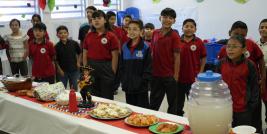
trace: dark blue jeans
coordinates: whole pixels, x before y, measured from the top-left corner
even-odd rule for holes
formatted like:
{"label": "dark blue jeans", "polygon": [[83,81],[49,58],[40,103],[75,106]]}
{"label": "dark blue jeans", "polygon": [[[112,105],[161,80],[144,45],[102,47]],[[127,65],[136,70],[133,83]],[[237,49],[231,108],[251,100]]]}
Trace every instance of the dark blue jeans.
{"label": "dark blue jeans", "polygon": [[64,76],[58,75],[60,81],[64,84],[65,88],[67,87],[67,83],[70,82],[70,88],[72,88],[76,90],[77,92],[78,90],[78,80],[80,76],[79,70],[72,72],[64,72]]}

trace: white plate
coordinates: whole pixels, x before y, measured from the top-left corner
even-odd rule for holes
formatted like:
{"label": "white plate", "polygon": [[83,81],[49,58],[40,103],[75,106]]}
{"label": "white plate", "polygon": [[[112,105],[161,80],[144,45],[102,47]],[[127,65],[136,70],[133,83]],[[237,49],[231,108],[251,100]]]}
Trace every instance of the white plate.
{"label": "white plate", "polygon": [[233,127],[233,132],[237,134],[252,134],[256,132],[256,129],[254,127],[250,126],[242,125],[243,126],[238,126],[234,128]]}

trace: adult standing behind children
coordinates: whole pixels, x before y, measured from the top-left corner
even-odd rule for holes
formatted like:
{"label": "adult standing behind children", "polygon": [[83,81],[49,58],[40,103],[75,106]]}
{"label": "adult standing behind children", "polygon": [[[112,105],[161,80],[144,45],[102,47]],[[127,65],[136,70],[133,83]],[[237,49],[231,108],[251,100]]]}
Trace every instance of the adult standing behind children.
{"label": "adult standing behind children", "polygon": [[146,108],[150,107],[149,106],[148,91],[148,84],[151,78],[151,72],[152,68],[151,63],[151,56],[149,47],[144,41],[141,37],[141,35],[143,28],[143,24],[141,20],[133,20],[135,21],[130,21],[128,31],[128,36],[130,39],[129,41],[125,43],[122,47],[121,55],[120,70],[122,85],[122,90],[125,92],[126,96],[126,102],[129,104]]}
{"label": "adult standing behind children", "polygon": [[46,25],[42,23],[38,23],[33,26],[34,40],[29,43],[29,53],[30,59],[31,57],[33,61],[32,68],[32,76],[34,77],[34,81],[39,82],[47,82],[51,84],[53,84],[55,81],[55,66],[53,60],[54,62],[55,56],[55,51],[53,43],[46,39],[45,37],[46,29]]}
{"label": "adult standing behind children", "polygon": [[29,37],[25,34],[23,34],[20,30],[20,25],[21,27],[20,21],[16,19],[12,19],[9,25],[12,31],[12,33],[8,35],[5,36],[5,40],[6,40],[9,46],[8,49],[7,54],[10,64],[11,70],[13,75],[18,74],[22,74],[20,75],[24,76],[28,75],[28,70],[26,58],[28,57],[28,41]]}
{"label": "adult standing behind children", "polygon": [[114,91],[113,87],[115,75],[117,70],[118,60],[118,49],[119,41],[117,37],[110,31],[109,30],[109,25],[107,21],[106,22],[106,17],[105,13],[101,10],[96,10],[92,15],[92,25],[93,23],[92,31],[88,33],[86,37],[84,42],[83,55],[83,63],[84,65],[88,65],[94,69],[92,73],[92,75],[95,79],[95,87],[92,94],[96,96],[114,100]]}
{"label": "adult standing behind children", "polygon": [[182,117],[184,113],[183,108],[184,108],[185,96],[187,96],[188,97],[191,86],[195,81],[197,74],[203,72],[205,66],[206,60],[206,50],[204,45],[201,39],[197,37],[196,37],[195,33],[197,29],[196,26],[196,22],[192,19],[187,19],[183,22],[183,26],[182,29],[184,34],[181,37],[181,45],[180,56],[180,70],[178,84],[178,103],[178,115]]}
{"label": "adult standing behind children", "polygon": [[243,36],[237,35],[232,35],[228,41],[226,46],[226,50],[227,56],[221,59],[218,65],[218,72],[222,74],[222,78],[227,84],[229,88],[232,97],[233,105],[233,113],[232,128],[240,125],[253,125],[253,115],[255,110],[258,104],[259,94],[259,89],[258,76],[257,76],[255,64],[250,60],[245,57],[244,53],[246,50],[246,40]]}
{"label": "adult standing behind children", "polygon": [[56,53],[56,62],[57,72],[60,80],[64,85],[66,89],[68,81],[70,81],[70,83],[76,91],[78,91],[78,86],[77,82],[79,78],[79,72],[81,56],[81,50],[78,43],[76,41],[69,39],[68,38],[69,35],[68,28],[65,26],[62,25],[57,28],[57,35],[60,40],[56,45],[55,47]]}
{"label": "adult standing behind children", "polygon": [[[267,44],[267,19],[263,19],[260,23],[259,26],[259,30],[258,28],[261,37],[260,38],[257,42],[257,43],[261,49],[264,55],[265,67],[266,74],[267,72]],[[264,89],[263,87],[261,90],[261,98],[263,101],[265,105],[265,121],[267,124],[267,90],[266,85]],[[267,82],[267,81],[265,78],[265,86]],[[267,133],[267,129],[266,128],[265,133]]]}
{"label": "adult standing behind children", "polygon": [[162,25],[161,29],[158,29],[154,31],[151,44],[153,47],[152,54],[152,76],[150,100],[150,108],[154,110],[159,110],[160,106],[165,95],[166,92],[167,96],[167,101],[169,106],[168,109],[168,113],[177,114],[177,81],[179,76],[180,56],[180,51],[179,47],[180,43],[180,38],[176,32],[170,27],[175,23],[176,13],[173,9],[169,8],[164,8],[161,12],[160,20]]}

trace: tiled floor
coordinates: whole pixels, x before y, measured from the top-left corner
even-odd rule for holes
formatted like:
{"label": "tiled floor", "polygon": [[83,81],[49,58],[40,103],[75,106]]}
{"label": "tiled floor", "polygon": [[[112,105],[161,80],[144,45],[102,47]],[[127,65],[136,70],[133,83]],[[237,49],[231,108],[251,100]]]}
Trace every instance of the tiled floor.
{"label": "tiled floor", "polygon": [[[118,93],[119,94],[115,95],[115,99],[116,101],[125,102],[125,93],[120,89],[119,88]],[[160,111],[166,112],[167,110],[168,105],[167,103],[166,96],[165,96],[161,106],[160,109]],[[264,113],[265,109],[263,106],[262,112],[263,110],[262,114],[263,120],[263,129],[264,131],[267,127],[267,125],[264,121],[264,117],[265,117]],[[184,115],[186,118],[186,104],[184,110],[185,111],[185,115]],[[264,104],[263,105],[264,107]]]}

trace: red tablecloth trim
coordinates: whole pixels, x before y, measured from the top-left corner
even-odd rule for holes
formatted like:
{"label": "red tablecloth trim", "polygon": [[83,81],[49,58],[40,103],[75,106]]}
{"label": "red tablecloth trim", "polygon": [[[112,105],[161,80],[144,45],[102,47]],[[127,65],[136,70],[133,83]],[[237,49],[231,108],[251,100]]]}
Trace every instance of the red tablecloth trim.
{"label": "red tablecloth trim", "polygon": [[17,94],[19,93],[13,92],[6,92],[9,94],[23,99],[28,100],[32,102],[34,102],[40,104],[44,104],[49,103],[51,102],[46,102],[38,100],[35,98],[30,97],[26,96],[21,96]]}

